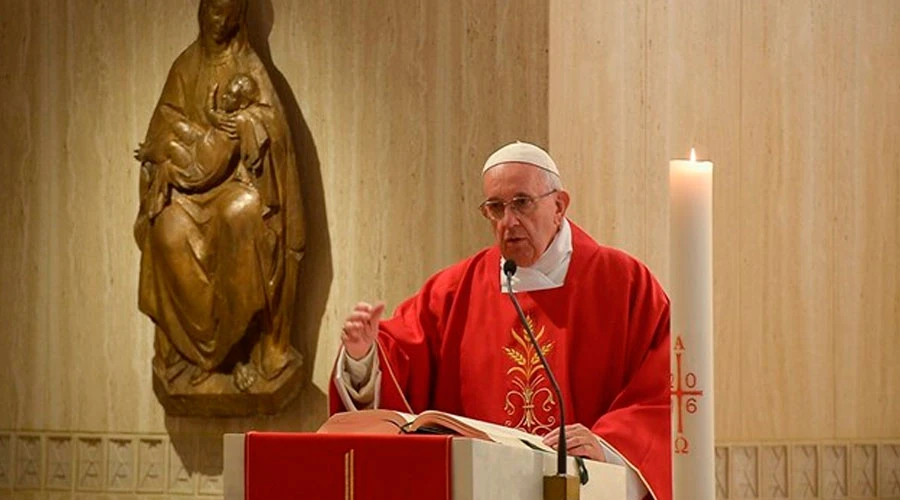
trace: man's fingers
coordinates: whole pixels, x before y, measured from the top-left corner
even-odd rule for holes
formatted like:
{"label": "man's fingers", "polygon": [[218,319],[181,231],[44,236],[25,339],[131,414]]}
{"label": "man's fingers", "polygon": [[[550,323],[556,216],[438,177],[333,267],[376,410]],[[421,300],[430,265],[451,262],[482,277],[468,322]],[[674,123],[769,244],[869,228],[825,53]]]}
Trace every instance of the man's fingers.
{"label": "man's fingers", "polygon": [[591,449],[599,446],[599,442],[594,434],[589,429],[577,423],[572,430],[571,434],[567,436],[567,450],[582,449]]}
{"label": "man's fingers", "polygon": [[[603,452],[598,439],[588,428],[581,424],[565,425],[566,435],[566,450],[573,455],[583,456],[594,460],[605,461],[605,455]],[[559,431],[557,427],[546,434],[543,439],[544,444],[550,446],[554,449],[558,449]]]}
{"label": "man's fingers", "polygon": [[[579,443],[583,444],[590,441],[584,437],[592,437],[592,433],[587,428],[580,424],[571,424],[565,426],[566,434],[566,444],[567,448],[571,447],[573,443],[577,444]],[[559,438],[559,428],[554,428],[543,437],[543,442],[548,445],[557,446]]]}
{"label": "man's fingers", "polygon": [[359,302],[354,307],[350,314],[346,319],[342,329],[341,338],[343,343],[359,343],[361,342],[369,344],[373,342],[378,330],[377,328],[378,322],[384,310],[384,303],[380,302],[374,305],[364,302]]}
{"label": "man's fingers", "polygon": [[377,323],[382,315],[385,309],[385,302],[377,302],[371,310],[371,319],[372,323]]}
{"label": "man's fingers", "polygon": [[348,319],[344,324],[343,331],[349,336],[359,336],[365,329],[363,322]]}
{"label": "man's fingers", "polygon": [[379,302],[374,305],[364,302],[357,303],[348,319],[370,323],[370,324],[375,325],[380,319],[385,307],[384,302]]}
{"label": "man's fingers", "polygon": [[[578,436],[566,435],[566,445],[567,450],[572,450],[570,449],[576,448],[585,444],[585,440]],[[557,436],[550,439],[545,437],[544,441],[546,445],[552,446],[555,450],[558,446],[559,439],[557,434]]]}
{"label": "man's fingers", "polygon": [[369,312],[365,311],[353,311],[348,318],[348,321],[352,321],[361,323],[366,323],[371,320],[371,316]]}
{"label": "man's fingers", "polygon": [[543,437],[543,442],[549,445],[558,442],[558,436],[559,432],[558,428],[555,428],[552,430]]}
{"label": "man's fingers", "polygon": [[[565,426],[567,437],[569,437],[572,433],[577,432],[581,429],[587,429],[580,424],[570,424]],[[555,427],[543,437],[545,441],[550,440],[558,440],[559,427]]]}
{"label": "man's fingers", "polygon": [[589,443],[581,436],[575,436],[569,437],[567,436],[566,446],[568,451],[583,446],[587,445]]}

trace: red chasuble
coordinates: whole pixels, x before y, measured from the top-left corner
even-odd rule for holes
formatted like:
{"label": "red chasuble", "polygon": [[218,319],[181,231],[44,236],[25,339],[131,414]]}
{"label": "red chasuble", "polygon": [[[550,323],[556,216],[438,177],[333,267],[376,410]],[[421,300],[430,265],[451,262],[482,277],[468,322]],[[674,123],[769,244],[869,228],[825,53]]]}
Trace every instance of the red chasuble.
{"label": "red chasuble", "polygon": [[[582,230],[571,223],[573,251],[564,287],[516,294],[562,390],[568,424],[579,423],[589,428],[637,469],[655,498],[665,500],[671,499],[671,475],[669,371],[670,314],[668,297],[644,265],[624,252],[597,244]],[[558,401],[510,300],[500,289],[500,252],[493,246],[432,276],[417,295],[400,304],[392,318],[381,322],[378,343],[382,374],[380,407],[415,413],[433,409],[497,423],[541,435],[558,426]],[[345,410],[332,382],[330,402],[332,412]]]}

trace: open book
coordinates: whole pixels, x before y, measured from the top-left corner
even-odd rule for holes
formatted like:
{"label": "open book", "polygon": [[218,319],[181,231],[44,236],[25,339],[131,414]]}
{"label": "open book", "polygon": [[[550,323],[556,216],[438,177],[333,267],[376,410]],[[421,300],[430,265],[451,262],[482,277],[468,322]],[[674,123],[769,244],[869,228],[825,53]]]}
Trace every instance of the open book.
{"label": "open book", "polygon": [[415,415],[389,410],[377,409],[338,413],[329,418],[319,429],[318,433],[343,433],[396,434],[412,433],[425,434],[448,434],[484,440],[522,448],[524,447],[549,452],[555,452],[551,448],[544,444],[541,437],[524,432],[520,430],[438,411],[431,410]]}

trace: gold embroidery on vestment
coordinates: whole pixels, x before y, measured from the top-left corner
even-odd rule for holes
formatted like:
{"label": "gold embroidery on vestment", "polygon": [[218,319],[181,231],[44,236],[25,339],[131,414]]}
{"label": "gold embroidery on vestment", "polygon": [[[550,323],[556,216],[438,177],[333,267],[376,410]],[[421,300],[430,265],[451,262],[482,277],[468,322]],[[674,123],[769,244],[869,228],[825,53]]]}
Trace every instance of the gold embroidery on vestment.
{"label": "gold embroidery on vestment", "polygon": [[[505,399],[504,410],[510,417],[504,424],[531,433],[542,431],[548,432],[557,426],[557,421],[551,410],[557,403],[549,387],[544,368],[524,329],[517,331],[514,327],[510,333],[518,346],[512,347],[504,347],[504,351],[513,362],[513,366],[507,370],[506,375],[512,375],[511,380],[515,388],[508,392]],[[534,334],[544,356],[553,350],[554,345],[552,341],[540,344],[544,333],[544,326]],[[547,418],[542,421],[534,411],[539,406]],[[526,320],[533,333],[535,330],[532,318],[526,315]],[[514,421],[515,415],[520,408],[522,413],[518,421]]]}

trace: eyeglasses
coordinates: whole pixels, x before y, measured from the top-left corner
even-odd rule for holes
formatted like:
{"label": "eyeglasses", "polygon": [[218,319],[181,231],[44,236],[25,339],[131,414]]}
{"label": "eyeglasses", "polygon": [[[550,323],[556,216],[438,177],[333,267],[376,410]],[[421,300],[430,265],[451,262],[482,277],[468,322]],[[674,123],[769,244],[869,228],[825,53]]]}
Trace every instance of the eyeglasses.
{"label": "eyeglasses", "polygon": [[479,207],[484,217],[490,220],[497,221],[504,217],[507,205],[515,213],[521,215],[527,215],[535,209],[537,201],[552,194],[558,192],[558,189],[554,189],[546,193],[535,197],[524,195],[516,196],[505,202],[497,200],[485,200]]}

